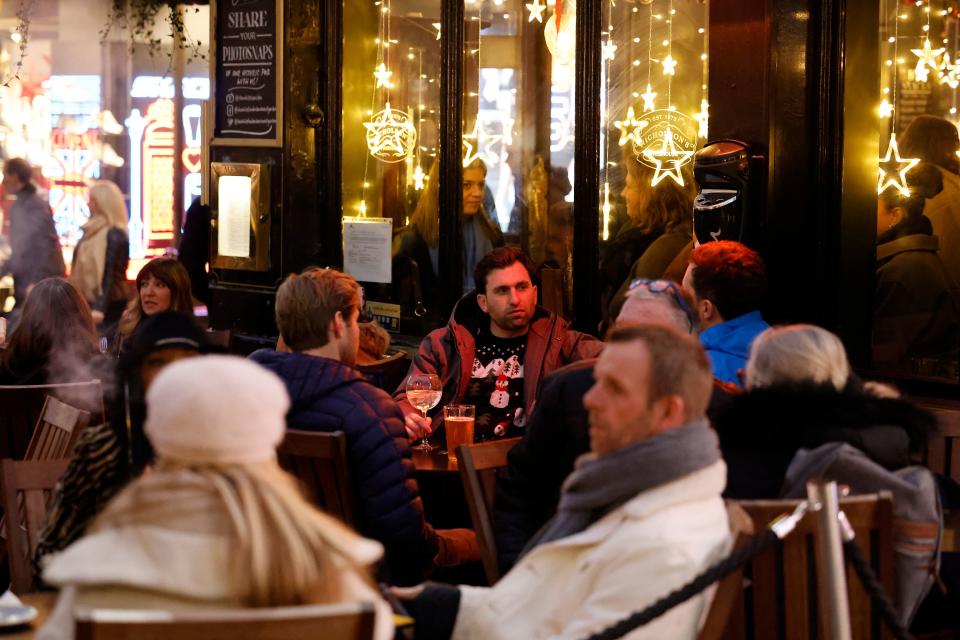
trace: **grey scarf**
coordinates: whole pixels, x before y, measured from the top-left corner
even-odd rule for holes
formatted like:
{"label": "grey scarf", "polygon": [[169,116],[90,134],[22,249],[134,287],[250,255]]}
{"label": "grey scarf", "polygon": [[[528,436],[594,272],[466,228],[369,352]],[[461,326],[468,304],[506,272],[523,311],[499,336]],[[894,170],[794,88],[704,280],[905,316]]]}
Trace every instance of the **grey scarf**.
{"label": "grey scarf", "polygon": [[708,466],[721,459],[717,436],[706,420],[696,420],[678,428],[661,433],[603,456],[585,454],[577,459],[574,470],[563,484],[557,512],[533,537],[523,551],[523,556],[536,546],[581,532],[606,514],[614,510],[639,494],[683,477]]}

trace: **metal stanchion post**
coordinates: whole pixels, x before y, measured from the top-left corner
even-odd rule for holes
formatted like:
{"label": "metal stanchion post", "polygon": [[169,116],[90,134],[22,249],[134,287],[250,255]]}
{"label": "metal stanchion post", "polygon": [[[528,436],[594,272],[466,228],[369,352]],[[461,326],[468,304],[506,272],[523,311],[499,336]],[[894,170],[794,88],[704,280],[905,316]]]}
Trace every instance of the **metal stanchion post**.
{"label": "metal stanchion post", "polygon": [[827,617],[828,627],[832,640],[851,640],[852,637],[844,559],[839,518],[839,497],[836,482],[807,482],[808,499],[817,512],[818,523],[817,566],[821,608]]}

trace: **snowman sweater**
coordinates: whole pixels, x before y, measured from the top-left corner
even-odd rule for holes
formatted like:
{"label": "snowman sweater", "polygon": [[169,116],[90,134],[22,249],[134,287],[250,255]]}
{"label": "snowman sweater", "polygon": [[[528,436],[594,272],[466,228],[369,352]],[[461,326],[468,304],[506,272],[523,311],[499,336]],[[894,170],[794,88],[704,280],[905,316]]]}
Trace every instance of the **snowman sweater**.
{"label": "snowman sweater", "polygon": [[524,359],[527,337],[509,338],[499,338],[484,331],[476,335],[476,348],[471,377],[463,399],[463,403],[476,405],[475,442],[497,438],[522,436],[525,423],[524,406]]}

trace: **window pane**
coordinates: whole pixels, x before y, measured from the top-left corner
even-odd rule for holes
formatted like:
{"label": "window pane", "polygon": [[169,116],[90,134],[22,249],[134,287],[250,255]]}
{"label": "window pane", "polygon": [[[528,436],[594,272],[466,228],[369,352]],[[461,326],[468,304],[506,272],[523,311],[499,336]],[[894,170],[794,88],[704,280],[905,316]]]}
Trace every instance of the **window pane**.
{"label": "window pane", "polygon": [[960,49],[957,21],[945,11],[931,10],[929,3],[903,4],[887,0],[880,3],[881,18],[880,69],[882,100],[877,112],[881,125],[877,220],[877,263],[872,342],[875,367],[886,373],[952,380],[958,380],[957,345],[960,338],[960,320],[956,284],[960,279],[960,180],[958,158],[957,108],[960,67],[956,63]]}
{"label": "window pane", "polygon": [[[344,1],[343,137],[343,191],[344,215],[386,219],[390,224],[392,237],[389,282],[362,281],[368,301],[400,307],[378,306],[373,311],[383,325],[410,334],[423,333],[440,319],[435,300],[437,294],[436,207],[438,186],[436,161],[438,140],[440,66],[440,0],[426,0],[415,3],[362,0]],[[418,202],[424,206],[433,202],[431,215],[416,216]],[[400,315],[399,325],[390,316]]]}
{"label": "window pane", "polygon": [[692,173],[692,153],[707,141],[707,28],[708,5],[698,0],[655,0],[651,2],[610,2],[604,9],[602,43],[602,92],[600,212],[601,254],[600,272],[602,309],[605,320],[616,313],[624,286],[635,277],[681,279],[686,265],[685,256],[692,244],[692,211],[696,188]]}

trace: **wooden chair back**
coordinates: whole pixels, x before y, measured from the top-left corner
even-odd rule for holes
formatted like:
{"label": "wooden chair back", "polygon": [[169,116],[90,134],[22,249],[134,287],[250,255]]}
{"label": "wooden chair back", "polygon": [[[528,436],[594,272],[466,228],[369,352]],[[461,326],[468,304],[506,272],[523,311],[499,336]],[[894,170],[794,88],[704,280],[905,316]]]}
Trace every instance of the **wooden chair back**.
{"label": "wooden chair back", "polygon": [[[741,600],[743,587],[743,568],[741,567],[724,577],[716,585],[698,636],[698,640],[720,640],[737,604]],[[732,552],[741,548],[749,541],[756,531],[752,519],[735,501],[727,501],[726,505],[731,536],[733,540]]]}
{"label": "wooden chair back", "polygon": [[944,406],[919,403],[922,407],[932,412],[937,419],[937,430],[929,439],[923,462],[932,471],[960,483],[960,408],[949,408]]}
{"label": "wooden chair back", "polygon": [[30,560],[37,546],[38,534],[45,521],[49,502],[56,484],[67,468],[68,459],[29,461],[17,461],[6,459],[0,461],[0,503],[5,514],[20,514],[15,523],[11,517],[6,517],[5,547],[10,569],[11,588],[17,595],[34,591],[33,573]]}
{"label": "wooden chair back", "polygon": [[472,521],[480,549],[482,564],[489,584],[493,586],[499,579],[500,575],[497,558],[495,539],[493,531],[492,516],[497,470],[507,466],[507,454],[520,438],[511,438],[473,445],[461,445],[456,451],[461,478]]}
{"label": "wooden chair back", "polygon": [[300,481],[321,510],[339,519],[353,528],[359,528],[360,511],[349,472],[346,435],[341,431],[329,433],[288,430],[278,449],[279,464]]}
{"label": "wooden chair back", "polygon": [[102,384],[98,379],[92,381],[51,385],[20,385],[0,386],[0,455],[0,459],[5,458],[20,460],[24,458],[36,424],[44,408],[47,396],[52,396],[57,399],[90,414],[89,420],[93,423],[104,423],[104,414]]}
{"label": "wooden chair back", "polygon": [[83,428],[89,424],[90,414],[67,404],[52,396],[47,396],[41,414],[27,448],[24,459],[29,460],[45,460],[69,458],[74,444]]}
{"label": "wooden chair back", "polygon": [[[819,584],[816,565],[816,549],[819,544],[815,514],[808,513],[789,536],[779,544],[766,549],[749,564],[745,572],[749,586],[743,589],[728,622],[718,637],[726,639],[791,640],[829,637],[829,629],[818,598],[827,592],[825,585]],[[889,492],[873,495],[856,496],[842,499],[841,506],[856,534],[856,541],[871,564],[887,594],[894,594],[893,501]],[[855,571],[849,565],[845,568],[853,639],[858,640],[891,638]],[[777,517],[794,509],[798,501],[762,500],[737,502],[750,515],[756,529],[761,530]]]}
{"label": "wooden chair back", "polygon": [[410,358],[404,351],[399,351],[374,362],[356,365],[356,367],[371,383],[392,395],[397,388],[403,383],[409,369]]}
{"label": "wooden chair back", "polygon": [[208,640],[286,640],[292,638],[323,638],[327,640],[372,640],[374,631],[374,609],[371,603],[345,603],[345,604],[249,609],[216,610],[191,612],[173,612],[154,610],[80,610],[76,613],[75,636],[77,640]]}

